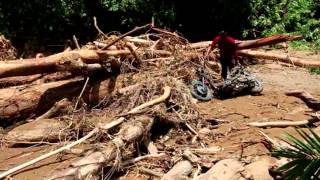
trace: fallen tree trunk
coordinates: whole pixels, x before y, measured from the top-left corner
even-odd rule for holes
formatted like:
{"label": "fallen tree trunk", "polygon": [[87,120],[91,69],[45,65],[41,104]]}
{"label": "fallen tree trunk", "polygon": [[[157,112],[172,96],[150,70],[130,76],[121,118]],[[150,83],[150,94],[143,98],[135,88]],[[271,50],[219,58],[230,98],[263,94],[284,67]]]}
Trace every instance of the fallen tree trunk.
{"label": "fallen tree trunk", "polygon": [[65,129],[66,125],[66,124],[61,121],[54,119],[43,119],[39,121],[33,121],[19,126],[10,131],[9,132],[9,133],[4,136],[4,140],[3,141],[9,146],[14,146],[22,144],[28,144],[30,145],[35,144],[39,144],[49,142],[58,142],[59,138],[63,139],[70,133],[68,129]]}
{"label": "fallen tree trunk", "polygon": [[242,51],[238,51],[238,54],[242,56],[244,56],[262,59],[266,59],[278,61],[291,64],[302,67],[320,67],[320,61],[314,60],[309,60],[301,59],[293,57],[289,57],[286,55],[281,55],[272,53],[268,53],[259,51],[247,50],[240,50]]}
{"label": "fallen tree trunk", "polygon": [[12,86],[18,86],[26,84],[33,84],[46,83],[54,81],[66,80],[72,78],[76,76],[75,74],[72,74],[68,72],[56,72],[58,73],[48,74],[38,74],[27,76],[18,76],[14,77],[0,78],[0,88],[6,88]]}
{"label": "fallen tree trunk", "polygon": [[289,91],[284,93],[288,96],[293,96],[299,98],[310,108],[316,111],[320,111],[320,100],[319,100],[315,98],[309,93],[305,91],[300,90],[297,90],[293,91]]}
{"label": "fallen tree trunk", "polygon": [[[300,40],[304,38],[301,36],[282,35],[275,35],[273,36],[258,39],[250,40],[245,40],[241,41],[241,43],[237,45],[237,47],[239,50],[243,49],[247,49],[261,47],[267,45],[271,45],[287,41]],[[192,43],[187,46],[193,49],[206,48],[208,48],[209,47],[212,41],[203,41],[201,42]]]}
{"label": "fallen tree trunk", "polygon": [[285,35],[281,34],[279,35],[275,35],[268,37],[253,40],[249,40],[241,41],[241,43],[237,45],[238,50],[245,49],[255,48],[267,45],[271,45],[279,43],[288,41],[299,40],[303,39],[303,36],[299,36]]}
{"label": "fallen tree trunk", "polygon": [[47,179],[71,179],[69,178],[76,179],[82,179],[90,175],[97,173],[103,166],[105,164],[115,159],[117,161],[116,157],[121,157],[121,149],[129,144],[134,142],[148,133],[153,123],[153,118],[146,116],[139,116],[127,123],[122,127],[118,135],[114,138],[112,142],[108,142],[102,150],[94,152],[87,156],[82,158],[75,162],[71,164],[71,166],[63,170],[56,170],[51,177]]}
{"label": "fallen tree trunk", "polygon": [[[30,86],[20,86],[3,89],[0,89],[0,124],[11,124],[14,120],[18,120],[26,118],[30,118],[30,116],[45,112],[54,105],[54,103],[64,98],[70,98],[77,97],[80,93],[83,88],[85,81],[81,79],[75,79],[71,80],[67,80],[48,83]],[[114,89],[118,89],[116,81],[112,78],[109,79],[90,83],[86,86],[84,93],[83,98],[86,103],[92,105],[107,96],[111,95]]]}
{"label": "fallen tree trunk", "polygon": [[[79,50],[67,51],[46,57],[30,59],[25,59],[17,61],[6,61],[0,62],[0,78],[15,76],[23,76],[36,74],[57,72],[58,71],[64,71],[65,69],[61,69],[61,65],[68,64],[64,62],[74,61],[80,59],[85,63],[89,64],[98,63],[104,61],[106,57],[115,56],[126,56],[132,54],[130,50],[100,50],[98,51],[94,50],[90,50],[83,49]],[[155,50],[151,52],[155,55],[170,56],[172,52],[162,50]]]}

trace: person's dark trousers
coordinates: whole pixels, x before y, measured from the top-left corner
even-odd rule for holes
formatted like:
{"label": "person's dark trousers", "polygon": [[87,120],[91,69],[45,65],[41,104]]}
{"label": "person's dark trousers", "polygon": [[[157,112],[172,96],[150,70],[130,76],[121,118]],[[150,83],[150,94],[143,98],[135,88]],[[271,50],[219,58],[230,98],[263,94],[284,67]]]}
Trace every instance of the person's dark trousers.
{"label": "person's dark trousers", "polygon": [[222,70],[221,75],[223,79],[226,79],[228,74],[228,70],[231,70],[234,66],[233,62],[232,64],[232,59],[230,58],[221,58],[221,60],[220,61]]}

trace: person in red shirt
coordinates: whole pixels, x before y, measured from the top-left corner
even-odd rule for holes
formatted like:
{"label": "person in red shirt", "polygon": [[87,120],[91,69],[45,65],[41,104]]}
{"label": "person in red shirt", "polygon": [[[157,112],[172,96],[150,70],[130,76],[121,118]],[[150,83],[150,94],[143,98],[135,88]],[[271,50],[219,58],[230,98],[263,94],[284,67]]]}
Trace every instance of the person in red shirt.
{"label": "person in red shirt", "polygon": [[216,44],[218,44],[219,51],[220,55],[220,62],[222,70],[221,75],[223,79],[226,79],[227,78],[228,70],[230,71],[235,65],[237,62],[237,44],[241,41],[239,41],[235,39],[230,36],[228,36],[226,32],[222,31],[212,40],[212,42],[207,51],[207,55],[206,53],[207,57],[211,51],[215,48]]}

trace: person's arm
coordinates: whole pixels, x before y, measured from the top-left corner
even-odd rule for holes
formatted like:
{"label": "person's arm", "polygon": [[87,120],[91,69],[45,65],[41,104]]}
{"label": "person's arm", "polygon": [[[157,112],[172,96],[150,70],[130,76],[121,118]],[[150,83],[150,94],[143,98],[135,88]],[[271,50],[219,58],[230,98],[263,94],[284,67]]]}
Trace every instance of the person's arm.
{"label": "person's arm", "polygon": [[215,46],[221,39],[221,36],[216,36],[212,41],[212,42],[207,51],[206,56],[210,55],[209,54]]}

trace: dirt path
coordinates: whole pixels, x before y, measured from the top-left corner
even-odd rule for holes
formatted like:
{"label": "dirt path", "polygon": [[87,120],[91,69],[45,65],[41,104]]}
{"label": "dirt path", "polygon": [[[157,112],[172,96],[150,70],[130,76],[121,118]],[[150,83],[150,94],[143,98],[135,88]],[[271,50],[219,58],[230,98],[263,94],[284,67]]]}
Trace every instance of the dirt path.
{"label": "dirt path", "polygon": [[[265,129],[248,127],[246,123],[257,121],[269,121],[288,120],[293,121],[309,119],[311,117],[305,113],[309,110],[301,100],[293,97],[288,97],[284,95],[285,90],[300,89],[306,90],[316,97],[320,97],[320,75],[311,75],[304,69],[284,66],[275,62],[250,66],[251,72],[253,72],[257,78],[261,79],[264,85],[264,92],[259,96],[245,96],[223,100],[219,100],[215,99],[209,102],[199,104],[202,113],[208,116],[217,117],[226,121],[217,127],[211,129],[200,137],[200,142],[212,146],[221,146],[224,150],[220,153],[218,153],[211,158],[228,158],[226,157],[238,158],[245,162],[249,162],[258,156],[269,154],[269,152],[261,142],[263,138],[259,130],[273,137],[278,137],[282,135],[286,132],[294,132],[292,128],[273,128]],[[22,148],[2,148],[0,155],[0,171],[15,166],[49,151],[54,147],[45,146],[40,147]],[[53,168],[64,166],[71,156],[63,156],[62,163],[56,163],[60,160],[59,156],[55,156],[25,170],[14,176],[14,179],[31,179],[42,179],[51,172]],[[178,137],[172,139],[172,143],[177,143]],[[316,58],[320,59],[320,55],[311,54]]]}

